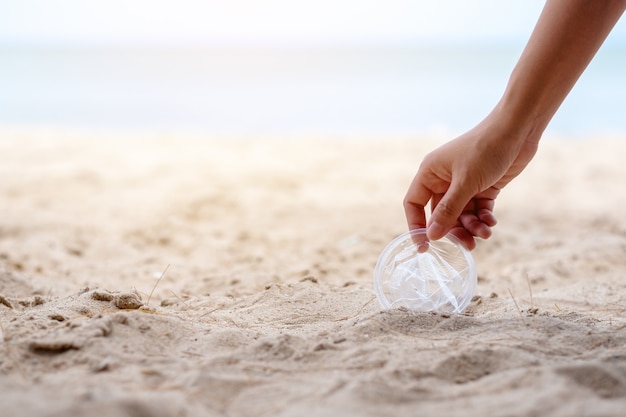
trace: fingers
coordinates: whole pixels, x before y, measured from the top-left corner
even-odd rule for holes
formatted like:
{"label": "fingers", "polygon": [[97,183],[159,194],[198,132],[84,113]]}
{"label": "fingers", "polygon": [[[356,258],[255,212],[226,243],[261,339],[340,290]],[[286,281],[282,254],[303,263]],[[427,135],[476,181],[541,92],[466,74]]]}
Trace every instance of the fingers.
{"label": "fingers", "polygon": [[494,200],[489,199],[473,198],[459,217],[460,224],[473,236],[479,237],[483,239],[487,239],[491,236],[492,232],[491,228],[497,224],[497,220],[493,214]]}
{"label": "fingers", "polygon": [[[498,222],[493,214],[494,201],[491,195],[495,198],[499,190],[485,190],[477,196],[469,186],[464,186],[457,183],[449,186],[445,193],[435,192],[425,185],[422,178],[418,173],[410,186],[404,201],[404,207],[409,230],[427,228],[426,239],[422,234],[419,238],[425,241],[415,241],[419,245],[423,245],[426,240],[437,240],[450,233],[458,238],[470,250],[476,246],[475,237],[486,239],[490,237],[492,233],[491,229]],[[433,212],[428,223],[426,219],[425,207],[430,202]]]}
{"label": "fingers", "polygon": [[497,223],[497,219],[496,218],[491,210],[483,209],[477,211],[477,216],[479,220],[485,224],[490,227],[494,227]]}
{"label": "fingers", "polygon": [[475,194],[475,191],[464,186],[458,182],[456,183],[453,182],[448,190],[441,199],[435,206],[427,228],[427,235],[429,239],[434,240],[442,238],[449,232],[459,219],[465,208]]}
{"label": "fingers", "polygon": [[492,227],[497,224],[497,220],[493,213],[495,202],[495,198],[497,192],[493,198],[475,198],[473,210],[480,221],[487,225],[487,226]]}
{"label": "fingers", "polygon": [[476,242],[474,236],[467,230],[463,227],[459,226],[460,227],[454,227],[450,230],[449,234],[454,236],[461,241],[464,246],[469,250],[473,250],[476,246]]}
{"label": "fingers", "polygon": [[[404,208],[409,230],[421,229],[426,228],[426,218],[425,207],[431,197],[432,193],[429,189],[422,185],[417,176],[416,176],[411,185],[404,200]],[[428,250],[428,240],[425,234],[420,233],[412,236],[413,241],[417,246],[418,252],[422,253]]]}
{"label": "fingers", "polygon": [[489,238],[492,234],[491,227],[486,224],[479,219],[475,214],[471,213],[464,213],[459,217],[459,221],[465,230],[466,230],[472,235],[480,238],[485,239]]}
{"label": "fingers", "polygon": [[432,196],[432,192],[421,183],[416,176],[409,188],[403,203],[409,230],[412,230],[422,228],[426,228],[426,217],[425,208]]}

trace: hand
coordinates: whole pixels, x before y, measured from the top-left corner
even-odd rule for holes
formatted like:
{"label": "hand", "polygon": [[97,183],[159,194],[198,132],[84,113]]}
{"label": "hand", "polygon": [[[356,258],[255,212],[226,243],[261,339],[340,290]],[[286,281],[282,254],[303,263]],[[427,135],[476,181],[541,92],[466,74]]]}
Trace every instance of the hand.
{"label": "hand", "polygon": [[526,47],[512,73],[502,98],[489,116],[475,128],[426,156],[407,193],[404,203],[409,229],[426,227],[425,205],[430,201],[433,213],[428,223],[427,235],[430,240],[436,240],[451,232],[470,249],[475,248],[475,237],[488,238],[497,221],[493,215],[494,201],[500,190],[522,171],[535,154],[541,134],[564,99],[626,8],[626,0],[600,1],[572,0],[548,0]]}
{"label": "hand", "polygon": [[[507,133],[507,129],[500,128],[496,117],[492,114],[475,128],[430,153],[424,158],[404,200],[405,212],[410,230],[427,227],[427,235],[430,240],[436,240],[444,236],[449,232],[462,241],[468,249],[475,249],[475,238],[488,239],[497,221],[493,213],[495,200],[501,189],[520,173],[536,153],[538,138],[535,134],[521,140],[518,134]],[[432,215],[427,224],[426,220],[425,207],[430,200]]]}

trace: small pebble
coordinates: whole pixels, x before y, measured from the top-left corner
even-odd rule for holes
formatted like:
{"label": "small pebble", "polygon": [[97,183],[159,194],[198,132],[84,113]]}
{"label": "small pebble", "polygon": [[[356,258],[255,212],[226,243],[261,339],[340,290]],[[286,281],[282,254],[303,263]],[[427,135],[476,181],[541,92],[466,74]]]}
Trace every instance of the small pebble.
{"label": "small pebble", "polygon": [[13,306],[9,300],[4,296],[0,294],[0,304],[5,306],[10,309],[13,309]]}
{"label": "small pebble", "polygon": [[91,298],[98,301],[111,301],[114,299],[114,295],[109,292],[105,290],[94,290],[92,294],[91,293]]}
{"label": "small pebble", "polygon": [[137,294],[133,293],[124,293],[114,296],[114,302],[115,306],[120,309],[136,309],[140,308],[143,304],[140,298]]}
{"label": "small pebble", "polygon": [[53,313],[48,316],[51,320],[55,320],[61,322],[65,321],[66,319],[66,317],[61,314],[57,313]]}

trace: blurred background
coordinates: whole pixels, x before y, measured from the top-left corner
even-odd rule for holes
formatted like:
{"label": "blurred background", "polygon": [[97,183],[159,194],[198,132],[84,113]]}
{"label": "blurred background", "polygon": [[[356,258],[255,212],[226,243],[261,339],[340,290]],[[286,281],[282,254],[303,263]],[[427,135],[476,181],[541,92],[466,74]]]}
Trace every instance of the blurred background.
{"label": "blurred background", "polygon": [[[538,0],[444,0],[440,1],[300,0],[114,0],[100,1],[66,0],[0,0],[0,127],[91,129],[106,131],[180,133],[219,135],[329,136],[362,135],[455,135],[469,128],[485,116],[500,97],[510,73],[529,36],[544,3]],[[626,22],[621,20],[548,129],[550,134],[573,137],[626,133]]]}

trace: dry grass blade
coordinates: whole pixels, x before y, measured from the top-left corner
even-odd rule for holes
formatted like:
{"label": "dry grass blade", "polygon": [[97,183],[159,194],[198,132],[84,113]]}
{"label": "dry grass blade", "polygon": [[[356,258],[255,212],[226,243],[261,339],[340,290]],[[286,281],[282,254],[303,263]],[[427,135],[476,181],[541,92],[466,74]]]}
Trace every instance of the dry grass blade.
{"label": "dry grass blade", "polygon": [[517,302],[510,289],[508,289],[508,291],[517,309],[518,313],[519,313],[521,318],[524,319],[524,317],[522,313],[522,311]]}
{"label": "dry grass blade", "polygon": [[528,274],[526,274],[527,281],[528,285],[530,298],[531,304],[531,308],[534,308],[533,294],[530,280]]}
{"label": "dry grass blade", "polygon": [[161,280],[165,275],[170,266],[170,264],[168,264],[163,271],[160,276],[157,280],[150,293],[147,299],[146,305],[150,306],[149,305],[150,300],[156,288]]}

